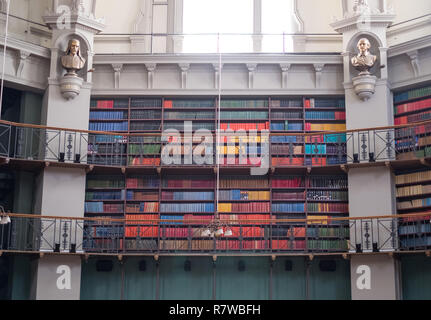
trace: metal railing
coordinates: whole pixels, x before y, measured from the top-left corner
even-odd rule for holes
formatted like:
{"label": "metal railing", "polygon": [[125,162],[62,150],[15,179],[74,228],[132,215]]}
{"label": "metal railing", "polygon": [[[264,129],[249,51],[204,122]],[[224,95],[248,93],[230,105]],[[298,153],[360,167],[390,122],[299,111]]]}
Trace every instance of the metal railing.
{"label": "metal railing", "polygon": [[332,253],[394,252],[425,250],[431,249],[431,231],[430,214],[358,218],[314,218],[290,220],[271,219],[255,221],[222,221],[221,226],[225,231],[230,230],[232,235],[206,236],[204,231],[211,225],[207,221],[191,220],[154,220],[100,219],[34,216],[30,215],[8,214],[11,222],[6,224],[0,224],[0,251],[36,252],[101,253],[113,254],[154,253],[228,253],[243,254],[256,253],[260,254],[277,253],[307,254]]}
{"label": "metal railing", "polygon": [[[184,134],[171,134],[168,130],[151,133],[133,134],[89,131],[29,125],[0,121],[0,156],[12,159],[47,161],[121,167],[146,167],[200,165],[214,165],[216,150],[216,133],[208,131],[209,142],[186,142]],[[318,167],[345,164],[414,159],[431,157],[431,121],[419,123],[403,126],[355,130],[339,132],[328,132],[304,134],[284,133],[272,133],[268,131],[256,131],[252,137],[250,132],[221,132],[219,146],[235,152],[226,151],[219,154],[221,158],[220,166],[260,166],[259,158],[269,157],[269,167]],[[206,156],[205,163],[197,162],[193,151],[199,143]],[[168,145],[179,152],[179,162],[173,161],[168,152],[163,152]],[[226,137],[237,137],[232,144],[226,144]],[[183,161],[188,152],[192,162]],[[174,142],[171,137],[178,137],[180,141]],[[242,155],[246,161],[239,161]]]}

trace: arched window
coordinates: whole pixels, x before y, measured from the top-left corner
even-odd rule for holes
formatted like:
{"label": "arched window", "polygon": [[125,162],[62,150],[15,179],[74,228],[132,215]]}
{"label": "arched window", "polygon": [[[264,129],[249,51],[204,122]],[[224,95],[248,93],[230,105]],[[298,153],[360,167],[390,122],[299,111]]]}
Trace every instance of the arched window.
{"label": "arched window", "polygon": [[288,35],[283,36],[283,33],[287,34],[291,34],[297,31],[294,22],[292,19],[294,15],[294,0],[262,0],[262,34],[272,34],[263,36],[262,48],[264,52],[293,52],[293,44],[292,37]]}
{"label": "arched window", "polygon": [[234,35],[226,35],[221,37],[220,48],[220,52],[251,52],[253,47],[251,35],[253,32],[253,0],[184,0],[183,11],[183,32],[185,34],[183,45],[183,52],[188,53],[209,53],[218,51],[217,42],[217,35],[208,36],[202,34],[209,33],[229,33]]}

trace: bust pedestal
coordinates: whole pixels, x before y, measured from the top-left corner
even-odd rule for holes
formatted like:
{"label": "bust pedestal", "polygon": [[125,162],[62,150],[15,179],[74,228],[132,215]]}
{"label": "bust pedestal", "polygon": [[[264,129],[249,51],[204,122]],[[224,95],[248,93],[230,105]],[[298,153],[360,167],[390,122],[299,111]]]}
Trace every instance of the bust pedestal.
{"label": "bust pedestal", "polygon": [[376,76],[366,75],[362,75],[352,79],[355,93],[357,94],[362,101],[368,101],[372,96],[375,92],[375,89],[377,78]]}
{"label": "bust pedestal", "polygon": [[83,79],[79,77],[75,74],[71,74],[67,73],[64,77],[60,79],[60,89],[62,96],[68,100],[73,99],[78,95],[79,95],[83,81]]}

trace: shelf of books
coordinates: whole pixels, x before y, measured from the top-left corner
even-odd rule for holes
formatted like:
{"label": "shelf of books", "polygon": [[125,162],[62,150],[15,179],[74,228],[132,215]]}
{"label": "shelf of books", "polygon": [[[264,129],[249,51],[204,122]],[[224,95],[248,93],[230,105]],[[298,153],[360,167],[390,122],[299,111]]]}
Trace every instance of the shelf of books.
{"label": "shelf of books", "polygon": [[[277,99],[271,99],[271,133],[277,133],[271,137],[271,149],[272,163],[273,167],[306,166],[321,166],[341,164],[346,162],[346,134],[332,134],[322,135],[321,132],[330,131],[342,131],[346,130],[345,120],[346,122],[345,104],[344,99],[338,98],[331,98]],[[304,136],[303,133],[313,133],[317,134]]]}
{"label": "shelf of books", "polygon": [[159,249],[165,251],[185,251],[198,250],[202,251],[214,249],[208,240],[202,236],[203,227],[214,219],[215,199],[215,182],[213,176],[197,175],[171,175],[167,176],[162,179],[160,208],[160,226],[161,230]]}
{"label": "shelf of books", "polygon": [[[86,183],[85,203],[84,216],[88,218],[124,219],[125,202],[126,198],[125,181],[124,176],[88,175]],[[89,221],[84,224],[84,236],[83,249],[87,251],[98,251],[102,250],[111,251],[123,250],[124,227],[122,223],[115,224],[110,222],[106,224],[100,221]]]}
{"label": "shelf of books", "polygon": [[270,242],[269,238],[270,228],[271,206],[270,185],[268,176],[229,175],[220,175],[220,186],[218,204],[218,211],[220,220],[230,226],[233,235],[216,241],[216,246],[217,250],[230,251],[244,250],[249,251],[266,251],[270,249]]}
{"label": "shelf of books", "polygon": [[[431,120],[431,86],[427,86],[397,93],[394,93],[394,125],[402,125],[421,122]],[[396,140],[397,160],[407,160],[420,158],[431,157],[431,125],[427,125],[421,125],[410,128],[405,128],[396,130],[395,134]]]}
{"label": "shelf of books", "polygon": [[406,250],[415,249],[429,249],[431,246],[431,225],[430,221],[431,217],[431,170],[419,170],[407,172],[398,172],[396,175],[396,184],[397,206],[398,214],[413,214],[418,213],[429,214],[429,216],[409,217],[400,219],[398,228],[399,236],[399,243],[400,249]]}
{"label": "shelf of books", "polygon": [[[165,135],[162,142],[163,148],[166,152],[163,158],[164,160],[163,165],[173,166],[178,165],[210,165],[215,163],[213,151],[214,147],[213,135],[216,127],[216,120],[215,99],[191,99],[165,99],[163,105],[163,131]],[[206,140],[209,136],[210,140]]]}

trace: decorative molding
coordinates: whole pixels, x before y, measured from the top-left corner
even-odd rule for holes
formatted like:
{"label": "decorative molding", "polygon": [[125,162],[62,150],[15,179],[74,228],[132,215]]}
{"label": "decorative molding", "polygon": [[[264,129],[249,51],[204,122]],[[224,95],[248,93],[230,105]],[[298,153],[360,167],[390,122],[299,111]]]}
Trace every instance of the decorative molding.
{"label": "decorative molding", "polygon": [[322,72],[324,68],[325,64],[314,64],[315,76],[315,86],[316,88],[320,88],[321,82]]}
{"label": "decorative molding", "polygon": [[249,74],[248,81],[248,85],[249,89],[255,88],[254,87],[254,74],[256,70],[257,66],[257,64],[246,64],[246,66],[248,70],[248,76]]}
{"label": "decorative molding", "polygon": [[[21,40],[12,37],[8,37],[7,42],[7,48],[22,51],[26,51],[31,52],[33,56],[34,55],[42,58],[49,59],[51,58],[51,53],[50,49],[37,45]],[[3,46],[4,44],[4,35],[0,36],[0,45]]]}
{"label": "decorative molding", "polygon": [[406,53],[410,59],[414,74],[415,78],[416,77],[420,76],[420,64],[418,56],[418,50],[414,50]]}
{"label": "decorative molding", "polygon": [[220,77],[221,73],[220,73],[223,67],[223,64],[221,64],[221,67],[219,63],[218,63],[213,63],[212,65],[214,69],[214,89],[219,89]]}
{"label": "decorative molding", "polygon": [[[278,65],[283,63],[296,64],[312,64],[321,63],[327,65],[343,65],[343,58],[339,53],[331,54],[267,54],[263,55],[255,54],[243,54],[239,55],[231,54],[223,54],[223,64],[269,64]],[[150,55],[130,54],[96,54],[94,58],[94,64],[111,64],[115,63],[136,64],[144,64],[148,63],[167,64],[191,63],[198,64],[217,64],[219,61],[219,56],[216,54],[201,55],[197,54],[177,55],[173,54],[154,54]]]}
{"label": "decorative molding", "polygon": [[115,89],[119,89],[120,83],[121,72],[123,67],[123,64],[112,64],[112,65],[114,72],[114,85]]}
{"label": "decorative molding", "polygon": [[431,47],[431,35],[427,35],[427,36],[417,39],[410,41],[394,46],[390,47],[388,51],[388,58],[404,54],[411,51],[423,49],[429,47]]}
{"label": "decorative molding", "polygon": [[182,89],[186,89],[187,87],[187,75],[190,68],[190,64],[188,63],[179,63],[178,65],[181,70],[181,87]]}
{"label": "decorative molding", "polygon": [[147,70],[148,74],[147,83],[147,87],[148,89],[152,89],[153,87],[154,73],[156,69],[157,65],[158,64],[152,63],[146,63],[145,66]]}
{"label": "decorative molding", "polygon": [[287,88],[288,82],[288,74],[290,67],[291,69],[291,64],[280,64],[280,66],[282,73],[282,88]]}
{"label": "decorative molding", "polygon": [[31,54],[31,52],[22,50],[18,50],[17,54],[18,56],[18,64],[16,72],[16,76],[19,77],[23,76],[22,75],[22,72],[25,65],[25,63],[27,59]]}

